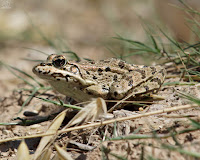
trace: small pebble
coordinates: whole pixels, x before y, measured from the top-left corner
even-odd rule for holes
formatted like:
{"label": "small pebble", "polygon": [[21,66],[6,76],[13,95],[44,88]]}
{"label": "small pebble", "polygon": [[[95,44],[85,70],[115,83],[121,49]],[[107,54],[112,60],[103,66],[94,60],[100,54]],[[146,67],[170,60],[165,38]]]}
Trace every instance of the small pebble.
{"label": "small pebble", "polygon": [[141,107],[140,106],[139,111],[143,111],[145,110]]}
{"label": "small pebble", "polygon": [[36,111],[26,111],[22,114],[25,114],[23,115],[27,117],[32,116],[37,116],[38,114],[38,112]]}
{"label": "small pebble", "polygon": [[42,126],[39,124],[33,124],[35,125],[31,125],[32,130],[33,129],[36,129]]}
{"label": "small pebble", "polygon": [[4,130],[1,132],[5,135],[7,135],[12,132],[8,130]]}

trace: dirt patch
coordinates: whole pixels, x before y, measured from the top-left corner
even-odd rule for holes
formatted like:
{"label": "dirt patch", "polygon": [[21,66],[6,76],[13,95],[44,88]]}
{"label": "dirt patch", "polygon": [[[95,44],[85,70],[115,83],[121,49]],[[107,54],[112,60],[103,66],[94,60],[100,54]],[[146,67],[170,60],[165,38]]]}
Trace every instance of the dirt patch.
{"label": "dirt patch", "polygon": [[[129,135],[135,132],[138,134],[152,134],[152,131],[156,131],[157,134],[166,134],[173,130],[177,132],[191,127],[188,117],[198,119],[199,114],[199,110],[193,108],[185,110],[178,110],[174,112],[139,118],[111,124],[93,129],[84,129],[71,132],[58,136],[56,142],[63,146],[67,145],[68,151],[73,155],[72,157],[77,159],[85,157],[85,159],[101,159],[102,155],[110,159],[117,159],[116,156],[126,157],[128,159],[137,159],[141,157],[141,152],[144,152],[144,157],[152,156],[165,159],[168,158],[175,159],[176,155],[183,159],[187,157],[176,152],[172,152],[165,148],[163,144],[173,145],[177,142],[171,137],[163,139],[129,140],[108,141],[102,142],[107,137],[111,138]],[[44,117],[58,112],[63,109],[63,108],[44,102],[35,98],[25,107],[21,113],[17,114],[21,108],[21,105],[27,97],[28,92],[19,92],[15,91],[9,96],[1,100],[1,111],[0,122],[11,122],[11,119],[18,117],[25,118],[23,114],[26,111],[37,111],[40,117]],[[198,85],[192,86],[177,86],[175,87],[163,86],[158,94],[164,97],[164,100],[155,101],[155,104],[150,105],[143,111],[130,111],[122,109],[114,111],[113,114],[115,118],[126,117],[133,115],[139,115],[142,113],[146,113],[164,109],[170,107],[172,108],[177,106],[189,104],[190,102],[182,98],[180,98],[174,90],[178,90],[184,92],[188,92],[193,95],[199,97],[200,89]],[[39,133],[44,133],[47,129],[51,122],[51,119],[41,123],[29,126],[1,126],[1,139],[5,139],[17,136],[33,135]],[[198,130],[194,132],[177,135],[176,138],[181,145],[183,145],[183,149],[188,150],[192,146],[192,151],[198,152],[199,146],[199,132]],[[14,142],[4,143],[0,145],[1,151],[1,158],[7,159],[5,157],[15,156],[20,141],[12,141]],[[26,142],[31,152],[35,151],[39,142],[40,138],[35,138],[33,139],[27,139]],[[69,143],[69,141],[73,141],[79,144],[85,144],[86,146],[95,147],[88,151],[83,150],[73,144]],[[46,93],[47,94],[43,96],[52,99],[58,99],[52,97],[56,94],[51,91]],[[174,79],[170,79],[166,81],[171,81]],[[38,119],[37,115],[34,119]],[[67,123],[67,120],[63,123]],[[63,99],[62,96],[59,98]],[[153,143],[154,147],[151,146]]]}

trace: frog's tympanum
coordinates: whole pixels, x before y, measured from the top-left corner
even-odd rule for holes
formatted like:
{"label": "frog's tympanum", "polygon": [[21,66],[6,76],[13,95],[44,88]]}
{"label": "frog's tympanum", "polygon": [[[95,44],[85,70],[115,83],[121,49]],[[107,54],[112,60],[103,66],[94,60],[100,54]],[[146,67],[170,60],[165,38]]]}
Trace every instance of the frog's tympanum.
{"label": "frog's tympanum", "polygon": [[96,61],[77,62],[73,61],[69,61],[62,55],[57,55],[53,54],[53,55],[48,56],[46,63],[41,63],[37,65],[33,68],[33,72],[38,76],[43,79],[49,82],[52,87],[60,93],[70,97],[79,102],[82,101],[86,101],[96,97],[101,97],[105,99],[122,99],[131,94],[134,98],[134,96],[144,94],[150,92],[157,92],[163,83],[165,78],[165,70],[160,66],[149,66],[129,64],[122,60],[113,58],[104,60]]}

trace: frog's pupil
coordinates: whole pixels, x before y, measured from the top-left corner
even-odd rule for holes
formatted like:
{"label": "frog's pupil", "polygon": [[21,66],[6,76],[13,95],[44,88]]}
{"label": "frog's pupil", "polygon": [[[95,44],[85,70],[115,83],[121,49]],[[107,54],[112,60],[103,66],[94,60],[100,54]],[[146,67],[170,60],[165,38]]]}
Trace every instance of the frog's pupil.
{"label": "frog's pupil", "polygon": [[65,60],[63,59],[58,59],[53,62],[53,63],[55,67],[60,67],[64,65],[65,65]]}

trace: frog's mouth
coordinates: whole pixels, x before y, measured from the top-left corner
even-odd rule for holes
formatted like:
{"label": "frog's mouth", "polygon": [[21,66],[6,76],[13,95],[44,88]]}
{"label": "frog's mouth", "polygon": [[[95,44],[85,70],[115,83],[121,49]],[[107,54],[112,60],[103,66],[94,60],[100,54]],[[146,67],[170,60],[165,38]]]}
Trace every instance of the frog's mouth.
{"label": "frog's mouth", "polygon": [[78,79],[82,78],[78,75],[76,75],[66,70],[64,70],[57,68],[49,66],[41,66],[41,64],[36,66],[33,69],[33,73],[37,75],[39,77],[43,79],[50,80],[65,80],[67,82],[69,78],[69,77],[73,77],[78,80]]}
{"label": "frog's mouth", "polygon": [[34,74],[35,74],[42,79],[44,79],[48,81],[61,81],[61,80],[66,82],[66,83],[71,81],[72,79],[74,82],[78,82],[82,85],[87,86],[96,84],[96,82],[89,80],[83,79],[81,75],[82,74],[75,74],[72,72],[65,70],[64,70],[49,66],[45,66],[37,65],[32,70]]}

